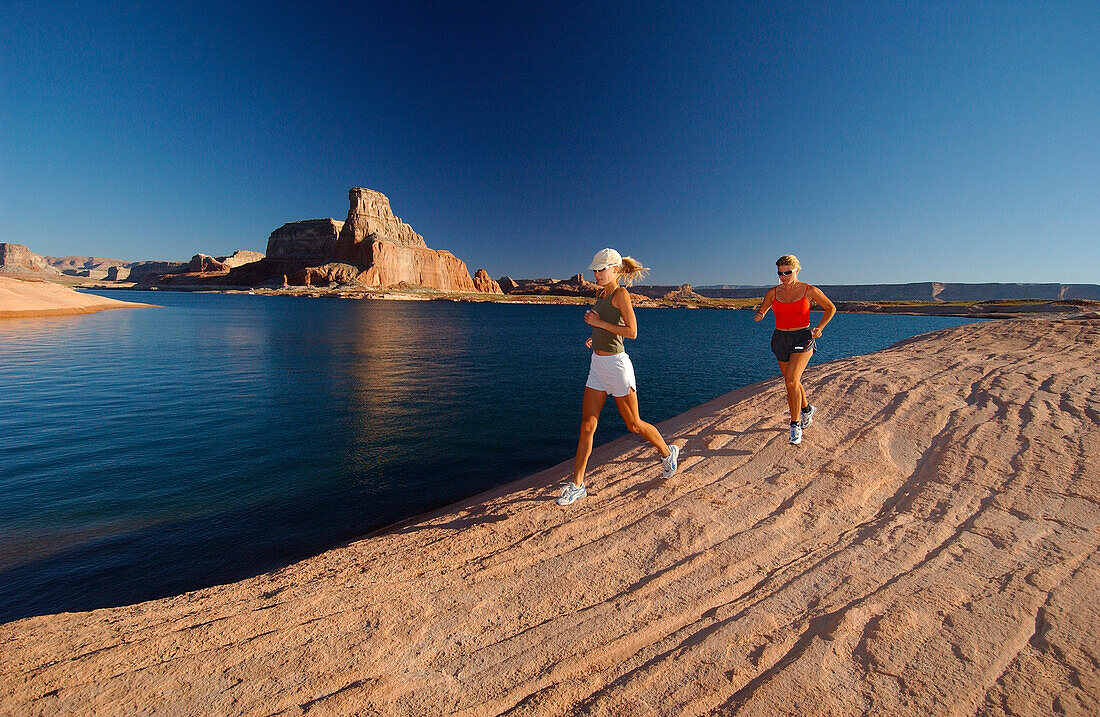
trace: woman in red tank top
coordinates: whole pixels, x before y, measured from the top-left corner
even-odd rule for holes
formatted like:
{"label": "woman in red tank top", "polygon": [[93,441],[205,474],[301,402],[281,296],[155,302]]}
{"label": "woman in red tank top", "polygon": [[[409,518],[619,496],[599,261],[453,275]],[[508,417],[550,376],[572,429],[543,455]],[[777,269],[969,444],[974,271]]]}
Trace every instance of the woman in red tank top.
{"label": "woman in red tank top", "polygon": [[[775,316],[776,328],[772,338],[772,348],[785,381],[790,413],[790,444],[799,444],[802,439],[802,430],[811,424],[816,409],[808,402],[801,378],[823,329],[837,312],[835,306],[818,287],[798,281],[799,261],[794,255],[784,255],[776,261],[780,284],[769,290],[755,313],[754,320],[760,322],[770,307]],[[821,319],[811,330],[810,325],[810,313],[811,301],[825,310]]]}

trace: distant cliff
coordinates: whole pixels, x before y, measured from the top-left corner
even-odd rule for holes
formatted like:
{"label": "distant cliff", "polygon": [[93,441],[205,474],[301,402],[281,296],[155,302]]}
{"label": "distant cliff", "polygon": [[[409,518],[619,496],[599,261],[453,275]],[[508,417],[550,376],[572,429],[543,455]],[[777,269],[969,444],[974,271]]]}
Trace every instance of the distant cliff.
{"label": "distant cliff", "polygon": [[272,232],[268,240],[266,258],[271,260],[284,261],[317,265],[332,261],[335,255],[336,243],[344,222],[333,219],[315,219],[287,223]]}
{"label": "distant cliff", "polygon": [[343,225],[342,221],[328,218],[289,222],[276,229],[269,235],[266,256],[257,261],[233,267],[221,283],[240,286],[257,286],[274,283],[281,284],[284,277],[292,277],[312,267],[323,266],[333,261],[337,237]]}
{"label": "distant cliff", "polygon": [[[66,256],[62,257],[40,256],[32,252],[25,246],[13,244],[0,244],[0,267],[9,267],[5,273],[27,270],[53,276],[58,274],[95,280],[140,282],[147,277],[186,271],[190,270],[197,258],[206,256],[199,254],[190,262],[146,261],[127,261],[94,256]],[[258,252],[243,250],[238,250],[228,257],[206,257],[211,260],[224,264],[226,269],[262,259],[264,255]]]}
{"label": "distant cliff", "polygon": [[[551,278],[523,279],[512,279],[506,276],[499,278],[498,284],[504,293],[526,295],[565,296],[576,296],[595,297],[599,291],[599,284],[585,280],[581,274],[577,274],[566,280],[558,280]],[[631,292],[635,293],[635,288],[631,288]]]}
{"label": "distant cliff", "polygon": [[[984,301],[1038,299],[1058,301],[1075,299],[1100,300],[1100,284],[985,283],[979,284],[924,282],[922,283],[855,285],[818,285],[833,301]],[[763,297],[770,287],[663,285],[633,285],[630,293],[654,299],[686,296],[687,290],[701,297],[739,299]],[[595,295],[596,286],[578,275],[568,280],[542,279],[512,279],[506,276],[499,279],[499,284],[506,294],[575,296]]]}
{"label": "distant cliff", "polygon": [[379,192],[363,188],[349,189],[349,212],[337,240],[334,260],[365,268],[358,281],[368,286],[387,287],[404,283],[447,291],[472,292],[480,291],[463,262],[448,251],[429,249],[423,238],[393,214],[387,197]]}
{"label": "distant cliff", "polygon": [[62,272],[50,265],[45,258],[31,251],[25,245],[9,243],[0,243],[0,273],[15,274],[25,273],[49,275],[57,275]]}
{"label": "distant cliff", "polygon": [[359,261],[358,248],[366,242],[382,240],[404,247],[426,248],[427,246],[422,236],[418,234],[407,224],[393,214],[388,198],[380,192],[363,188],[352,188],[349,192],[350,207],[347,217],[340,230],[336,248],[336,260],[362,264],[366,262]]}
{"label": "distant cliff", "polygon": [[[833,301],[979,301],[1025,299],[1065,300],[1070,299],[1100,299],[1100,284],[1018,283],[954,283],[921,282],[901,284],[834,285],[816,285]],[[703,296],[717,298],[741,298],[762,297],[769,287],[696,287],[694,291]],[[661,291],[673,290],[677,287],[635,287],[634,291],[648,295],[650,289],[656,294]]]}
{"label": "distant cliff", "polygon": [[98,280],[102,279],[115,280],[111,276],[118,276],[121,272],[125,275],[131,262],[101,257],[76,256],[54,257],[45,257],[51,266],[70,276],[83,277]]}
{"label": "distant cliff", "polygon": [[447,251],[428,248],[422,237],[393,213],[387,197],[379,192],[364,188],[352,188],[349,192],[349,209],[346,221],[324,218],[287,223],[270,234],[266,259],[232,269],[221,282],[228,285],[298,284],[313,285],[320,283],[357,283],[373,287],[388,287],[403,284],[456,292],[501,293],[493,281],[475,282],[464,262]]}

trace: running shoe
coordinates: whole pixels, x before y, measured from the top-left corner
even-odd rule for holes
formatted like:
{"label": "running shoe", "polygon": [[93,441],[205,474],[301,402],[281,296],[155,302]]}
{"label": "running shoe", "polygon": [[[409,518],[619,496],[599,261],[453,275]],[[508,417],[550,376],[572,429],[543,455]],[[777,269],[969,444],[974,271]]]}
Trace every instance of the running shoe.
{"label": "running shoe", "polygon": [[571,504],[580,498],[587,497],[586,486],[577,486],[571,482],[568,482],[563,490],[561,495],[557,500],[557,504],[562,506]]}
{"label": "running shoe", "polygon": [[673,444],[669,446],[671,452],[668,456],[662,459],[664,470],[664,479],[669,479],[676,473],[678,466],[678,462],[679,448]]}
{"label": "running shoe", "polygon": [[789,443],[793,445],[800,444],[802,439],[802,426],[798,423],[792,423],[790,426],[790,434]]}
{"label": "running shoe", "polygon": [[810,404],[807,408],[802,410],[801,415],[801,420],[800,425],[803,430],[812,424],[813,417],[816,412],[816,407]]}

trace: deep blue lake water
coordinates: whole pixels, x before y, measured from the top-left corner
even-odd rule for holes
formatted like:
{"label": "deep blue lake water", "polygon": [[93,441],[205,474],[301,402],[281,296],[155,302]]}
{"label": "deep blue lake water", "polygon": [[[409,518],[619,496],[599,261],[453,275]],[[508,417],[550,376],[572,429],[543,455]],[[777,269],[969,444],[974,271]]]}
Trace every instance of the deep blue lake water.
{"label": "deep blue lake water", "polygon": [[[131,603],[251,576],[292,562],[399,520],[549,467],[573,456],[588,358],[582,306],[410,302],[111,291],[104,296],[163,305],[159,308],[109,311],[83,316],[0,321],[0,622],[41,614]],[[638,309],[640,339],[626,344],[636,368],[642,417],[656,423],[733,389],[778,375],[769,347],[772,319],[754,325],[750,311]],[[839,314],[829,326],[812,363],[876,351],[908,336],[969,322],[964,318]],[[607,402],[597,437],[597,445],[626,433],[612,401]]]}

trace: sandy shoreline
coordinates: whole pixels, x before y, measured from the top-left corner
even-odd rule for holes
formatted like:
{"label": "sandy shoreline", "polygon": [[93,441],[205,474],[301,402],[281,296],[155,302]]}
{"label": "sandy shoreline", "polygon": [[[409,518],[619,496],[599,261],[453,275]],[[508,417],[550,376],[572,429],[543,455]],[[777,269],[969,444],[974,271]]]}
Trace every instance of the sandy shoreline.
{"label": "sandy shoreline", "polygon": [[61,284],[42,280],[26,279],[18,279],[7,276],[0,276],[0,319],[11,318],[24,318],[87,314],[109,309],[151,307],[151,304],[128,302],[81,293]]}
{"label": "sandy shoreline", "polygon": [[601,447],[593,455],[589,497],[564,510],[553,503],[553,487],[568,471],[564,464],[270,574],[135,606],[31,618],[0,626],[0,714],[150,712],[173,714],[692,714],[1096,714],[1100,709],[1100,608],[1093,597],[1100,579],[1100,383],[1094,367],[1100,319],[984,322],[936,332],[870,355],[812,365],[804,382],[820,412],[799,448],[786,445],[782,386],[775,380],[738,390],[660,424],[665,437],[683,447],[682,472],[665,483],[651,449],[631,435]]}

